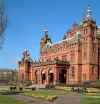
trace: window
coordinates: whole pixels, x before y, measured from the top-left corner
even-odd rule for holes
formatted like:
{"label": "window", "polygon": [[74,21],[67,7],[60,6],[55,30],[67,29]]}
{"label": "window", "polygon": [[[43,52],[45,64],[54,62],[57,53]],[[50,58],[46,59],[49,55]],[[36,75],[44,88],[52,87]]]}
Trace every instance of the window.
{"label": "window", "polygon": [[0,72],[0,79],[1,81],[4,77],[3,72]]}
{"label": "window", "polygon": [[73,63],[75,56],[74,54],[71,54],[71,60]]}
{"label": "window", "polygon": [[84,34],[87,34],[88,30],[89,29],[84,29]]}
{"label": "window", "polygon": [[94,30],[93,32],[93,36],[95,34]]}
{"label": "window", "polygon": [[98,48],[98,53],[100,58],[100,48]]}
{"label": "window", "polygon": [[86,35],[88,31],[88,30],[87,28],[86,31]]}
{"label": "window", "polygon": [[94,67],[93,65],[91,69],[92,75],[96,72],[95,71]]}
{"label": "window", "polygon": [[86,81],[86,73],[84,73],[83,76],[83,81]]}
{"label": "window", "polygon": [[83,45],[83,58],[86,59],[87,59],[87,44],[85,40],[82,45]]}
{"label": "window", "polygon": [[60,59],[56,56],[54,56],[54,60],[58,60]]}
{"label": "window", "polygon": [[49,56],[48,61],[51,61],[51,57],[50,58]]}
{"label": "window", "polygon": [[66,56],[62,56],[62,61],[66,61]]}

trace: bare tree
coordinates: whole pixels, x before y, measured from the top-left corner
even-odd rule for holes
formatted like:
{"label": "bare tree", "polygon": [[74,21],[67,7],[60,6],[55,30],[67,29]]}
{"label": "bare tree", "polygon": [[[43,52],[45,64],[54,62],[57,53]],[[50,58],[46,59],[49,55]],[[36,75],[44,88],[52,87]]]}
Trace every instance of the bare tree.
{"label": "bare tree", "polygon": [[0,49],[1,49],[5,39],[4,38],[4,34],[3,34],[7,26],[8,22],[7,16],[5,16],[4,9],[4,4],[3,0],[0,0]]}

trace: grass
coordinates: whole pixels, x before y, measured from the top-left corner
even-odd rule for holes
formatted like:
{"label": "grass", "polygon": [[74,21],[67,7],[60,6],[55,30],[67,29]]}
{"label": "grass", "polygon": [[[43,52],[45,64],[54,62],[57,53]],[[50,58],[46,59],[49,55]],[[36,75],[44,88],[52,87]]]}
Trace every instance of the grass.
{"label": "grass", "polygon": [[4,95],[0,95],[0,104],[28,104],[24,102],[19,100],[14,99],[10,97]]}
{"label": "grass", "polygon": [[34,94],[32,95],[36,94],[45,96],[54,95],[63,95],[67,93],[67,91],[59,90],[54,89],[51,89],[47,90],[41,90],[27,91],[12,91],[8,90],[4,92],[13,93],[15,93],[23,95],[24,94]]}
{"label": "grass", "polygon": [[52,90],[40,90],[36,91],[29,91],[24,93],[29,93],[35,95],[33,94],[38,95],[44,96],[57,95],[62,95],[66,93],[65,91]]}
{"label": "grass", "polygon": [[41,99],[48,101],[55,101],[53,100],[57,99],[57,95],[63,95],[67,92],[65,91],[60,91],[53,89],[49,90],[51,89],[47,90],[43,90],[31,91],[26,91],[23,93],[19,93],[22,95],[28,96]]}
{"label": "grass", "polygon": [[57,95],[63,95],[67,93],[67,91],[59,90],[54,89],[50,89],[48,90],[35,90],[31,91],[33,90],[29,91],[12,91],[8,90],[5,92],[10,93],[16,93],[20,95],[28,96],[36,98],[38,98],[49,101],[55,100],[57,97]]}
{"label": "grass", "polygon": [[84,97],[81,104],[100,104],[100,95],[96,95],[98,96],[88,96]]}

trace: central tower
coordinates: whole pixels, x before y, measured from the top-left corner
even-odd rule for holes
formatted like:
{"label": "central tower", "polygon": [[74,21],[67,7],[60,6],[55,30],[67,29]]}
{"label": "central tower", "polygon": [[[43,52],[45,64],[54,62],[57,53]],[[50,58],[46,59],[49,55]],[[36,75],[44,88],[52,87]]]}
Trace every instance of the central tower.
{"label": "central tower", "polygon": [[90,8],[90,6],[88,6],[87,15],[87,17],[83,19],[81,28],[83,29],[81,30],[82,36],[82,80],[84,81],[88,81],[97,80],[98,78],[98,39],[96,38],[97,36],[97,31],[98,29],[96,25],[96,21],[93,20],[92,15],[91,17],[92,12]]}

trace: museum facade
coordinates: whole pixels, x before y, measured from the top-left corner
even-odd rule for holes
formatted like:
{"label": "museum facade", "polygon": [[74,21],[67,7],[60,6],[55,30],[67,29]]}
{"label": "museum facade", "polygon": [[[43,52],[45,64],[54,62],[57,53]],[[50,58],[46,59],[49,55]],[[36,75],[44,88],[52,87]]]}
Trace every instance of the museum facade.
{"label": "museum facade", "polygon": [[48,30],[45,29],[43,38],[41,39],[40,46],[40,57],[39,61],[33,61],[30,57],[29,52],[26,50],[24,50],[23,56],[21,60],[18,63],[18,75],[19,81],[30,81],[34,84],[54,84],[52,85],[61,84],[74,84],[88,81],[92,81],[99,80],[100,78],[100,29],[97,25],[95,20],[93,19],[91,15],[92,11],[91,11],[90,7],[88,7],[87,14],[86,18],[83,13],[82,15],[82,19],[81,24],[73,24],[73,28],[70,30],[68,30],[61,41],[54,43],[52,43],[51,38],[49,38],[48,34]]}

